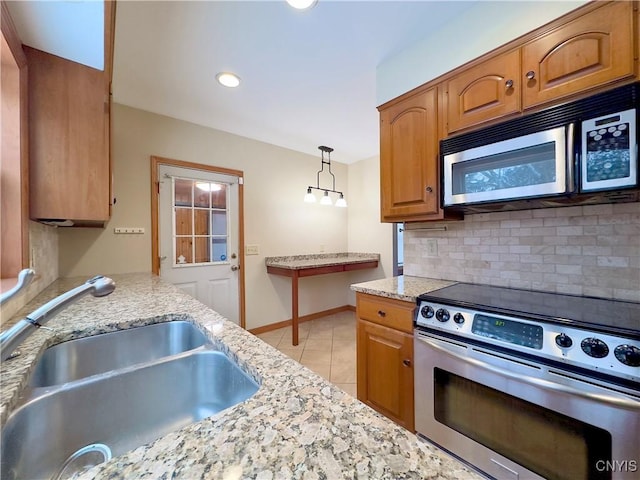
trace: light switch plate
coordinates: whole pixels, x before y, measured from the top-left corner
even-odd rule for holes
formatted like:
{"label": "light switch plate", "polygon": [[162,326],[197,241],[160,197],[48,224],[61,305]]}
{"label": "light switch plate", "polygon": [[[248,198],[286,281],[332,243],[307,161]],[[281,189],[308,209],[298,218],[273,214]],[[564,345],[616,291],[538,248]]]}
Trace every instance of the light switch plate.
{"label": "light switch plate", "polygon": [[246,253],[246,255],[258,255],[259,253],[259,245],[255,244],[251,245],[246,245],[245,249]]}

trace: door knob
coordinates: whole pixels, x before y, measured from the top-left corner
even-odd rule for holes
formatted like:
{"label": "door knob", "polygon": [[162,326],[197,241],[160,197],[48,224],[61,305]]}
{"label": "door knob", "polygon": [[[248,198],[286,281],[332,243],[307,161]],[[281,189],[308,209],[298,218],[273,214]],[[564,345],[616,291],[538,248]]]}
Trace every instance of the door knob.
{"label": "door knob", "polygon": [[240,266],[238,265],[232,265],[231,268],[232,271],[236,271],[240,269]]}

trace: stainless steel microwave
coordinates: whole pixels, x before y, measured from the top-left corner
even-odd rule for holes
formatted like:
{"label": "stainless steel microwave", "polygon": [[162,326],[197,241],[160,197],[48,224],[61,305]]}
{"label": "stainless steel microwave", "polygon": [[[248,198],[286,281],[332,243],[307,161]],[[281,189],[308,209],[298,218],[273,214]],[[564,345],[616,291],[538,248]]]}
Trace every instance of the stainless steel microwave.
{"label": "stainless steel microwave", "polygon": [[502,209],[535,208],[568,204],[597,203],[637,200],[639,183],[638,153],[638,119],[640,84],[632,84],[612,91],[535,113],[501,124],[441,141],[442,206],[472,212]]}

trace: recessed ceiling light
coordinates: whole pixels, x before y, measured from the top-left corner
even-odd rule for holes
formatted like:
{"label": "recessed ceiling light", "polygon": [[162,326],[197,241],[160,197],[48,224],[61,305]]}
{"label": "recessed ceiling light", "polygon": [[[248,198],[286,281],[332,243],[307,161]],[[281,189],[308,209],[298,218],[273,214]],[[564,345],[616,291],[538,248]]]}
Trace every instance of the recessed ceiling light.
{"label": "recessed ceiling light", "polygon": [[221,72],[216,75],[216,79],[221,85],[232,88],[239,86],[240,82],[240,78],[236,75],[232,73],[228,72]]}
{"label": "recessed ceiling light", "polygon": [[288,4],[294,8],[302,10],[310,8],[314,6],[317,2],[317,0],[286,0]]}

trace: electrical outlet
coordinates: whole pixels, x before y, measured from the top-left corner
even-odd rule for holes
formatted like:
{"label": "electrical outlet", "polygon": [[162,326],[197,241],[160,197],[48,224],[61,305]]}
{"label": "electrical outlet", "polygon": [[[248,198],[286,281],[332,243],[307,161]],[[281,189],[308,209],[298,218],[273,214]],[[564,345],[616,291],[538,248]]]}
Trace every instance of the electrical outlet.
{"label": "electrical outlet", "polygon": [[435,257],[438,255],[437,240],[438,239],[429,238],[431,239],[426,239],[426,252],[427,256],[431,257]]}
{"label": "electrical outlet", "polygon": [[114,233],[117,234],[143,234],[145,233],[145,229],[141,227],[115,227],[114,229]]}
{"label": "electrical outlet", "polygon": [[259,255],[259,245],[255,244],[251,245],[246,245],[245,249],[246,255]]}

